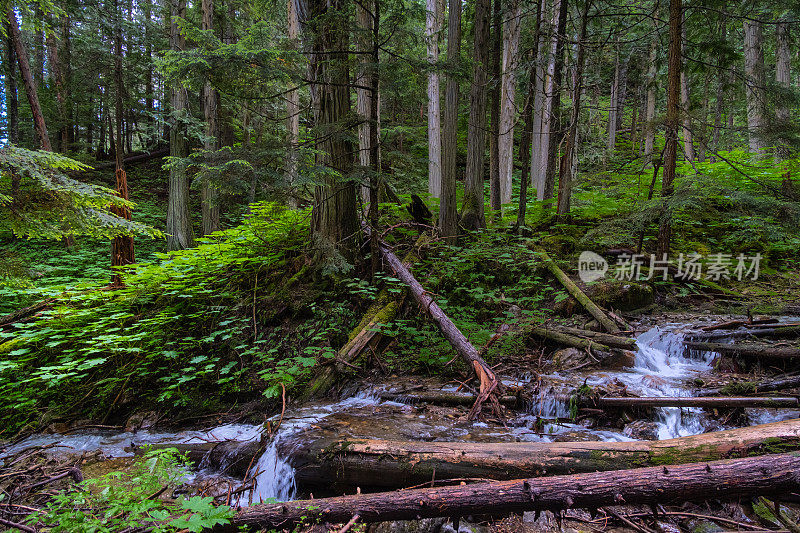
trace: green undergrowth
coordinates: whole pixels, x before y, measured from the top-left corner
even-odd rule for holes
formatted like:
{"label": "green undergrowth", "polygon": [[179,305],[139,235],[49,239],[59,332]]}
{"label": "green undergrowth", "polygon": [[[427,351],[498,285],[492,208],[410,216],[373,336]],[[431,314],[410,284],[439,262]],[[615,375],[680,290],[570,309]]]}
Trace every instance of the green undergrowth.
{"label": "green undergrowth", "polygon": [[[133,266],[124,276],[126,287],[118,290],[66,290],[37,321],[15,325],[13,329],[2,334],[0,348],[0,414],[8,434],[28,425],[34,427],[59,417],[82,415],[103,420],[145,407],[203,410],[259,398],[280,396],[283,387],[289,388],[306,378],[314,364],[332,353],[356,318],[352,293],[364,284],[345,280],[334,283],[330,277],[314,280],[303,253],[308,241],[308,212],[295,212],[267,203],[252,205],[251,215],[240,225],[202,240],[195,249],[157,255],[158,261]],[[363,299],[368,300],[374,292],[363,288]]]}

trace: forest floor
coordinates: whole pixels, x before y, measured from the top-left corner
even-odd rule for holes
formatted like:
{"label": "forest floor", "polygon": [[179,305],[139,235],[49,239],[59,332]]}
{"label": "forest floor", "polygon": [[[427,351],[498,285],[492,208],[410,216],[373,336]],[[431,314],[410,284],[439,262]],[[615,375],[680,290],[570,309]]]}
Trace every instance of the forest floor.
{"label": "forest floor", "polygon": [[[308,212],[291,213],[271,203],[255,204],[248,213],[230,213],[232,229],[204,239],[197,248],[168,256],[161,254],[162,242],[136,239],[137,257],[143,265],[127,274],[127,288],[108,292],[108,243],[78,239],[69,249],[60,243],[10,241],[2,243],[6,281],[0,288],[0,316],[43,302],[28,315],[0,322],[0,413],[7,426],[3,435],[13,443],[31,434],[104,431],[102,439],[131,429],[140,434],[156,423],[162,432],[230,424],[275,424],[285,413],[393,384],[445,390],[468,382],[471,373],[392,273],[368,273],[368,260],[351,268],[336,263],[319,270],[308,261]],[[645,227],[644,251],[654,247],[654,226],[637,220],[634,211],[614,207],[636,196],[623,175],[598,193],[594,182],[577,191],[573,220],[560,224],[536,201],[529,204],[528,230],[523,237],[511,231],[513,209],[487,231],[463,237],[455,246],[421,237],[426,231],[401,206],[385,204],[382,222],[388,229],[383,235],[399,256],[413,252],[412,271],[498,374],[512,381],[536,382],[534,378],[580,368],[563,388],[568,393],[605,369],[589,365],[586,356],[530,334],[537,325],[555,323],[596,330],[591,318],[550,273],[539,252],[544,249],[600,307],[635,325],[638,335],[668,323],[696,324],[771,316],[785,319],[800,315],[797,228],[789,229],[777,211],[766,220],[749,207],[733,208],[714,196],[703,198],[705,209],[686,209],[676,220],[676,251],[703,254],[706,269],[717,253],[763,257],[757,279],[696,281],[609,279],[613,270],[635,251],[640,226]],[[717,523],[728,529],[782,526],[779,521],[770,523],[756,501],[754,507],[695,502],[674,510],[669,520],[629,514],[652,510],[626,509],[637,531],[719,531],[707,514],[729,519]],[[492,523],[491,531],[608,531],[625,524],[619,517],[571,511],[563,518],[548,514],[533,524],[512,516]],[[130,183],[154,183],[145,197],[132,188],[138,218],[159,227],[165,216],[166,193],[154,167],[136,167],[129,172]],[[751,380],[792,369],[784,364],[759,365],[736,358],[709,362],[705,381]],[[375,335],[359,358],[343,362],[340,351],[358,331],[363,315],[378,302],[383,310],[393,301],[392,316],[378,316]],[[425,416],[449,428],[440,438],[462,439],[451,428],[464,426],[468,407],[396,407],[407,416]],[[25,480],[29,486],[77,461],[88,477],[107,473],[86,456],[55,459],[39,455],[39,478]],[[609,260],[609,276],[587,285],[576,276],[578,255],[588,249]],[[502,439],[548,437],[531,406],[511,416],[520,431],[505,433]],[[595,428],[624,435],[625,426],[647,418],[621,411]],[[373,531],[449,531],[454,528],[435,521],[379,527]],[[314,394],[317,403],[307,404],[314,380],[324,369],[335,369],[335,380]],[[488,418],[468,432],[499,435],[508,424]],[[703,430],[735,426],[729,413],[714,413]],[[592,432],[569,426],[562,438],[596,440]],[[354,432],[353,420],[342,415],[340,433]],[[104,466],[126,469],[129,463],[115,459]],[[374,414],[382,402],[372,396],[368,408]],[[405,425],[388,416],[386,426]],[[497,337],[505,323],[511,330]]]}

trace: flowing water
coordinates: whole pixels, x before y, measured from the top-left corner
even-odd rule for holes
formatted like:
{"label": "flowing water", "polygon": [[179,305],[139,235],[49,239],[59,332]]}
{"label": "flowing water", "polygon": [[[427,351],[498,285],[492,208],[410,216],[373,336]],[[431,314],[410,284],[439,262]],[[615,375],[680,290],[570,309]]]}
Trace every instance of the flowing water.
{"label": "flowing water", "polygon": [[[397,383],[378,385],[339,402],[313,404],[287,411],[283,417],[275,416],[265,425],[231,424],[201,431],[184,431],[172,434],[143,431],[132,433],[101,433],[66,435],[35,435],[0,453],[0,457],[27,447],[57,444],[74,452],[101,451],[106,457],[122,457],[134,454],[133,445],[206,442],[226,440],[266,442],[266,446],[249,471],[255,480],[254,488],[239,495],[236,504],[247,505],[272,499],[282,501],[293,499],[298,493],[291,461],[292,451],[315,436],[332,435],[343,438],[362,437],[402,440],[447,441],[536,441],[541,442],[585,440],[624,441],[634,440],[616,427],[593,428],[571,420],[568,403],[556,399],[583,384],[643,396],[692,396],[693,380],[710,375],[715,354],[690,354],[682,343],[691,330],[684,324],[667,324],[654,327],[638,336],[633,366],[616,370],[589,369],[582,372],[556,373],[540,377],[545,384],[526,410],[508,421],[508,427],[468,422],[452,415],[451,409],[380,400],[379,391],[397,389]],[[710,422],[703,410],[691,408],[658,408],[653,410],[656,436],[659,440],[702,433],[710,427]],[[751,425],[800,416],[798,410],[778,409],[746,410]],[[532,378],[524,376],[514,384],[523,385]],[[265,435],[265,427],[273,428],[273,434]]]}

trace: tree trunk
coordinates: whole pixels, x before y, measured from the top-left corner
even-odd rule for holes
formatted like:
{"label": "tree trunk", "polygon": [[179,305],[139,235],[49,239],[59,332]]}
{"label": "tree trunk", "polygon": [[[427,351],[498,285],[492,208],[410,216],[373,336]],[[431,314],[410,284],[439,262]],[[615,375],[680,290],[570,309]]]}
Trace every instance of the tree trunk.
{"label": "tree trunk", "polygon": [[65,108],[65,122],[62,135],[62,151],[69,152],[72,150],[75,139],[77,135],[78,124],[77,117],[73,110],[73,100],[72,91],[73,87],[72,64],[71,27],[71,20],[68,14],[61,17],[61,31],[62,35],[61,40],[63,45],[62,64],[62,70],[63,84],[62,88]]}
{"label": "tree trunk", "polygon": [[[693,407],[709,409],[755,408],[796,408],[800,403],[797,398],[791,397],[601,397],[597,398],[585,397],[579,397],[577,403],[581,407],[594,407],[602,409],[615,408]],[[569,395],[558,398],[563,401],[570,401]]]}
{"label": "tree trunk", "polygon": [[[124,167],[123,114],[123,95],[124,91],[123,78],[122,33],[122,19],[117,0],[113,1],[114,16],[114,69],[116,137],[115,147],[116,169],[115,174],[117,195],[126,200],[130,200],[126,173]],[[134,241],[132,235],[122,235],[114,238],[112,242],[111,255],[111,267],[123,267],[135,263]],[[126,220],[132,220],[132,214],[129,208],[112,208],[113,213]],[[111,287],[121,287],[123,283],[122,273],[116,270],[112,276]]]}
{"label": "tree trunk", "polygon": [[549,140],[546,155],[547,159],[544,189],[544,200],[553,198],[557,168],[557,157],[563,132],[561,112],[561,94],[564,64],[564,47],[568,6],[568,0],[559,0],[558,20],[553,40],[553,47],[554,53],[549,94]]}
{"label": "tree trunk", "polygon": [[460,63],[461,19],[461,0],[449,0],[448,39],[447,55],[448,67],[445,101],[442,147],[443,153],[442,178],[439,217],[439,230],[442,237],[452,241],[458,233],[458,223],[456,209],[456,177],[459,82],[457,75]]}
{"label": "tree trunk", "polygon": [[[371,120],[372,106],[371,102],[372,82],[374,67],[369,65],[372,60],[371,49],[373,16],[370,10],[373,9],[371,1],[366,0],[355,5],[357,28],[356,37],[357,49],[361,52],[355,78],[356,94],[356,107],[358,119],[358,160],[361,167],[361,173],[365,176],[369,174],[371,165],[370,160],[371,150],[370,145],[372,124]],[[369,201],[369,183],[362,179],[361,195],[363,204],[367,205]]]}
{"label": "tree trunk", "polygon": [[647,86],[646,97],[645,126],[645,134],[643,154],[645,161],[652,163],[656,127],[655,123],[657,66],[656,62],[659,44],[658,35],[654,32],[649,51],[648,64],[646,80]]}
{"label": "tree trunk", "polygon": [[[152,39],[150,27],[152,23],[152,0],[144,0],[142,4],[144,13],[144,40],[145,44],[144,57],[148,64],[152,64]],[[145,107],[148,115],[146,123],[155,125],[155,113],[154,102],[155,90],[154,86],[153,69],[146,68],[145,93]]]}
{"label": "tree trunk", "polygon": [[[723,61],[721,57],[717,62],[717,82],[715,104],[715,115],[711,143],[712,151],[711,162],[716,162],[717,159],[716,154],[720,149],[720,139],[722,127],[722,123],[723,109],[726,85],[726,77],[729,75],[727,69],[723,69]],[[723,42],[727,42],[727,21],[725,15],[721,13],[720,18],[720,37]]]}
{"label": "tree trunk", "polygon": [[607,155],[612,158],[616,145],[616,138],[618,126],[619,100],[619,94],[621,71],[620,45],[617,41],[616,50],[614,76],[612,82],[610,94],[609,119],[608,125],[607,150]]}
{"label": "tree trunk", "polygon": [[33,116],[34,126],[40,141],[41,149],[47,151],[52,151],[52,147],[48,134],[44,118],[37,94],[37,86],[32,76],[28,59],[28,55],[21,37],[16,15],[10,3],[6,10],[6,14],[10,31],[10,37],[13,43],[19,68],[32,114]]}
{"label": "tree trunk", "polygon": [[562,219],[568,215],[570,210],[573,174],[573,156],[576,149],[577,142],[578,126],[580,118],[583,74],[585,58],[584,42],[586,38],[588,13],[590,5],[590,0],[584,0],[581,16],[580,34],[577,45],[578,46],[573,94],[572,110],[569,129],[567,134],[566,145],[561,159],[558,194],[557,213],[558,217]]}
{"label": "tree trunk", "polygon": [[439,198],[441,191],[442,169],[440,91],[440,81],[438,69],[440,34],[443,25],[444,7],[444,0],[427,0],[426,30],[427,58],[429,67],[427,91],[428,101],[427,117],[428,121],[428,147],[429,151],[428,172],[428,191],[432,197]]}
{"label": "tree trunk", "polygon": [[[219,149],[220,130],[219,125],[219,96],[217,92],[211,85],[210,81],[206,78],[202,92],[203,112],[206,126],[204,145],[206,163],[213,166],[216,159],[216,153]],[[219,229],[220,220],[219,191],[219,186],[207,179],[202,182],[201,195],[202,235],[208,235]],[[201,0],[201,29],[205,31],[213,30],[214,5],[213,0]]]}
{"label": "tree trunk", "polygon": [[458,516],[543,510],[558,511],[570,508],[594,508],[617,505],[652,505],[711,499],[734,499],[760,495],[783,495],[797,490],[800,483],[797,471],[800,467],[800,458],[793,454],[778,454],[769,456],[696,463],[670,467],[659,466],[655,467],[483,483],[318,499],[251,506],[240,511],[231,521],[230,525],[218,527],[218,531],[237,531],[239,527],[287,528],[299,523],[317,522],[344,523],[357,515],[362,522],[413,519],[441,516]]}
{"label": "tree trunk", "polygon": [[380,242],[380,248],[384,259],[394,273],[408,288],[410,292],[421,308],[426,309],[431,318],[466,365],[472,369],[480,380],[480,393],[474,407],[470,414],[470,418],[474,418],[480,411],[480,406],[486,399],[495,398],[499,385],[494,373],[475,348],[444,312],[403,263],[397,257],[385,243]]}
{"label": "tree trunk", "polygon": [[[681,53],[682,35],[681,31],[682,13],[682,5],[681,0],[670,0],[669,17],[668,85],[666,127],[666,140],[661,195],[666,203],[672,194],[677,162],[679,115],[680,74],[681,70]],[[665,206],[662,211],[659,223],[659,229],[657,247],[658,257],[667,257],[670,250],[672,223],[670,210]]]}
{"label": "tree trunk", "polygon": [[[690,91],[688,79],[688,75],[685,68],[682,68],[680,73],[681,93],[681,113],[683,125],[682,133],[684,148],[684,156],[687,161],[694,161],[696,158],[693,139],[693,131],[691,113]],[[686,27],[684,22],[682,22],[682,45],[685,49],[687,45],[686,32]]]}
{"label": "tree trunk", "polygon": [[465,176],[465,189],[462,208],[462,225],[469,230],[475,230],[487,227],[484,212],[484,159],[486,146],[485,137],[487,82],[486,71],[489,59],[490,20],[491,0],[476,0],[474,20],[473,79],[470,91],[470,106],[467,142],[467,156]]}
{"label": "tree trunk", "polygon": [[536,116],[534,110],[537,97],[537,76],[539,72],[538,63],[538,57],[541,29],[543,0],[538,0],[536,6],[536,16],[534,38],[528,71],[528,88],[526,92],[525,103],[522,116],[523,130],[518,151],[522,168],[521,173],[520,190],[516,225],[517,229],[525,227],[528,195],[528,187],[531,176],[531,160],[532,146],[537,146],[533,141]]}
{"label": "tree trunk", "polygon": [[[317,438],[303,446],[286,450],[296,471],[296,481],[305,486],[316,486],[337,483],[348,486],[400,488],[430,481],[465,478],[479,478],[499,480],[527,477],[543,477],[664,465],[669,465],[761,455],[777,450],[788,451],[800,448],[800,419],[658,441],[608,442],[518,442],[506,443],[389,441],[359,439],[351,440],[334,437]],[[472,394],[448,393],[451,397],[441,396],[452,404],[462,404],[475,398]]]}
{"label": "tree trunk", "polygon": [[348,37],[348,24],[345,6],[342,0],[314,0],[310,2],[311,24],[314,34],[313,52],[316,57],[313,89],[316,93],[316,132],[317,164],[332,169],[334,173],[326,173],[323,185],[317,186],[315,192],[315,205],[312,226],[317,247],[322,256],[330,257],[337,252],[350,262],[356,257],[358,227],[356,186],[350,180],[353,170],[353,150],[347,121],[351,115],[349,74],[347,61]]}
{"label": "tree trunk", "polygon": [[800,357],[800,348],[791,346],[775,346],[768,344],[733,344],[698,342],[685,342],[686,347],[693,350],[707,352],[715,352],[724,355],[734,355],[746,357],[789,358]]}
{"label": "tree trunk", "polygon": [[58,47],[58,43],[54,33],[50,33],[46,38],[50,75],[55,89],[58,118],[56,141],[56,146],[58,151],[63,153],[66,151],[65,144],[65,130],[67,126],[65,98],[64,97],[64,81]]}
{"label": "tree trunk", "polygon": [[764,137],[766,114],[765,65],[764,67],[763,35],[761,22],[754,20],[744,20],[743,24],[744,32],[745,84],[747,107],[748,135],[750,153],[762,157],[767,146]]}
{"label": "tree trunk", "polygon": [[[298,204],[294,187],[298,178],[299,139],[300,129],[300,109],[299,90],[295,85],[287,94],[287,129],[288,137],[287,142],[288,146],[287,163],[287,180],[289,188],[289,206],[296,208]],[[287,20],[289,44],[294,51],[299,50],[300,44],[299,0],[288,0],[287,5],[288,16]],[[249,145],[249,132],[246,136]],[[295,84],[294,80],[289,83]]]}
{"label": "tree trunk", "polygon": [[492,50],[490,55],[491,71],[491,86],[489,92],[490,120],[491,124],[489,144],[490,205],[495,217],[500,217],[502,213],[499,154],[499,139],[500,99],[501,95],[500,88],[502,52],[502,33],[501,0],[494,0],[493,4],[492,25]]}
{"label": "tree trunk", "polygon": [[37,4],[35,9],[36,17],[33,30],[34,34],[33,50],[34,56],[34,79],[37,87],[42,87],[44,82],[45,60],[45,56],[44,13],[41,7]]}
{"label": "tree trunk", "polygon": [[546,157],[542,155],[546,152],[544,141],[544,108],[546,97],[544,93],[546,72],[545,63],[550,54],[547,50],[550,41],[544,37],[549,37],[543,30],[546,25],[547,10],[548,6],[544,4],[540,16],[538,37],[537,60],[535,64],[535,82],[533,106],[533,118],[532,141],[530,169],[531,179],[531,185],[537,190],[537,199],[542,201],[543,197]]}
{"label": "tree trunk", "polygon": [[[791,64],[789,24],[783,20],[776,25],[776,82],[783,88],[788,91],[791,85]],[[781,97],[776,108],[776,117],[777,121],[776,128],[780,131],[790,130],[791,126],[790,121],[790,112],[785,97]],[[785,159],[789,157],[789,146],[786,138],[781,140],[778,144],[776,156],[780,159]]]}
{"label": "tree trunk", "polygon": [[509,0],[504,13],[502,74],[501,81],[501,97],[498,144],[499,170],[499,175],[501,191],[501,204],[512,203],[512,192],[514,132],[514,126],[516,118],[516,71],[519,58],[519,48],[521,24],[521,4],[519,0]]}
{"label": "tree trunk", "polygon": [[18,96],[16,72],[16,53],[14,47],[14,41],[11,30],[11,23],[7,19],[5,40],[6,50],[5,75],[6,90],[5,88],[6,107],[8,131],[7,130],[9,144],[19,145],[19,113]]}
{"label": "tree trunk", "polygon": [[554,341],[564,345],[582,348],[591,348],[603,350],[608,350],[611,348],[615,348],[627,350],[636,350],[636,341],[633,339],[616,335],[544,323],[546,324],[525,331],[532,335]]}
{"label": "tree trunk", "polygon": [[[180,86],[173,85],[170,89],[170,103],[172,114],[170,129],[170,156],[175,158],[169,169],[169,182],[168,203],[166,227],[168,251],[184,249],[194,246],[194,238],[189,207],[189,185],[186,175],[185,159],[189,152],[185,121],[188,115],[189,104],[186,89]],[[186,47],[185,39],[179,30],[175,19],[186,17],[186,0],[170,0],[170,48],[175,51],[184,51]]]}

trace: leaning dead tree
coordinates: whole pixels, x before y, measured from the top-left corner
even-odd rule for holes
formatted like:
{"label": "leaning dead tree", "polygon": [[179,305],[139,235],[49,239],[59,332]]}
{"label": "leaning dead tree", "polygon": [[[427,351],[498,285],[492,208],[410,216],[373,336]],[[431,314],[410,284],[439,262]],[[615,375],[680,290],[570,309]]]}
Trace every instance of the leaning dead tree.
{"label": "leaning dead tree", "polygon": [[463,516],[473,514],[503,514],[516,512],[549,510],[557,512],[572,508],[591,508],[624,504],[635,505],[662,504],[710,499],[731,499],[756,495],[784,495],[800,489],[800,456],[792,453],[740,459],[695,463],[679,466],[666,466],[515,480],[347,496],[258,505],[243,509],[225,526],[217,527],[214,531],[238,531],[240,527],[288,529],[300,523],[345,523],[356,517],[362,522],[414,519],[443,516]]}
{"label": "leaning dead tree", "polygon": [[330,486],[331,482],[347,486],[397,488],[434,481],[441,482],[450,479],[476,478],[500,480],[614,470],[753,456],[800,449],[800,419],[657,441],[607,442],[598,441],[578,442],[521,442],[499,443],[393,441],[369,439],[343,439],[336,437],[313,438],[306,445],[286,450],[296,471],[296,481],[304,486]]}
{"label": "leaning dead tree", "polygon": [[[422,309],[426,310],[433,321],[456,351],[460,358],[474,371],[480,382],[479,394],[469,414],[469,418],[473,419],[479,415],[484,402],[490,401],[495,413],[499,415],[502,411],[498,398],[501,386],[490,366],[484,361],[479,352],[469,341],[438,305],[433,298],[416,279],[406,265],[397,257],[386,243],[380,240],[379,247],[384,259],[394,273],[407,287],[409,292]],[[371,229],[364,226],[365,232],[371,236]]]}

